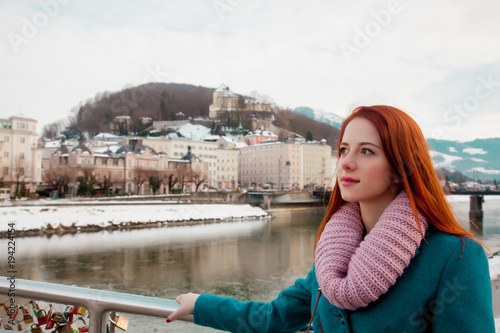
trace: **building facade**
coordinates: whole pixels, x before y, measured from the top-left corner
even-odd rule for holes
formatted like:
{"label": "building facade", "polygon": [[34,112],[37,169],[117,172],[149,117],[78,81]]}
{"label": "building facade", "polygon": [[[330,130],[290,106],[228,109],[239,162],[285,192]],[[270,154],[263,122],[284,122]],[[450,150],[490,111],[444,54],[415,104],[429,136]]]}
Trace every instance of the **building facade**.
{"label": "building facade", "polygon": [[[82,185],[87,186],[91,183],[93,189],[91,194],[122,194],[120,193],[147,195],[158,193],[167,194],[173,189],[181,189],[185,192],[196,191],[198,186],[205,183],[208,178],[208,168],[206,162],[196,158],[188,159],[184,158],[189,150],[184,151],[184,156],[177,158],[169,158],[166,154],[160,153],[143,143],[141,139],[131,139],[128,143],[122,146],[114,153],[110,151],[104,152],[94,152],[82,142],[70,151],[64,145],[52,154],[50,167],[58,176],[66,175],[67,179],[66,189],[62,189],[65,193],[80,194]],[[46,173],[46,182],[50,185],[54,185],[51,173]]]}
{"label": "building facade", "polygon": [[141,137],[143,144],[148,146],[159,152],[166,154],[169,158],[176,159],[182,158],[186,153],[189,147],[191,148],[191,152],[206,163],[208,186],[216,188],[217,186],[217,142],[199,141],[195,141],[184,138],[171,138]]}
{"label": "building facade", "polygon": [[35,192],[42,179],[41,172],[41,152],[38,148],[37,135],[36,129],[37,121],[33,119],[19,116],[13,116],[7,119],[0,119],[0,173],[0,188],[9,189],[11,196],[18,194],[26,194]]}
{"label": "building facade", "polygon": [[276,142],[270,142],[246,147],[240,150],[240,181],[242,186],[284,189],[302,188],[309,184],[319,185],[323,186],[327,184],[332,175],[332,164],[331,147],[325,143],[315,144],[307,144]]}
{"label": "building facade", "polygon": [[217,151],[217,188],[223,190],[227,189],[236,190],[239,184],[238,174],[239,176],[239,158],[240,150],[235,148],[236,144],[230,139],[223,136],[216,141],[218,146]]}

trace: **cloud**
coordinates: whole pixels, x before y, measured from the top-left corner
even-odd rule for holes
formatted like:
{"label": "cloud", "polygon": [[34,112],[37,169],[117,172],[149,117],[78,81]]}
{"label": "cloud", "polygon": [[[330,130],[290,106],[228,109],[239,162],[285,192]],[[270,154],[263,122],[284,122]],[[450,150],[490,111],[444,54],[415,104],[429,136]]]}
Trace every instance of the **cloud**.
{"label": "cloud", "polygon": [[[456,1],[438,0],[429,5],[408,0],[400,1],[396,11],[384,22],[380,17],[390,11],[391,1],[365,1],[346,3],[317,0],[308,2],[298,1],[231,0],[168,2],[150,0],[138,2],[128,0],[103,2],[95,0],[82,2],[65,0],[54,17],[15,52],[6,37],[1,41],[0,55],[4,60],[0,65],[3,74],[0,84],[5,97],[0,100],[0,117],[6,117],[21,112],[45,124],[66,116],[70,110],[100,92],[121,90],[126,84],[137,85],[151,79],[150,68],[158,69],[164,81],[216,87],[224,81],[235,92],[247,94],[254,90],[272,97],[277,104],[286,107],[309,105],[345,116],[353,105],[368,103],[385,103],[398,106],[411,114],[422,127],[427,136],[451,139],[471,139],[495,135],[496,128],[490,120],[498,108],[498,93],[492,93],[467,119],[463,118],[458,129],[454,128],[455,122],[443,122],[443,113],[473,93],[481,76],[496,75],[500,81],[500,69],[497,65],[500,46],[496,41],[500,29],[496,17],[500,4],[490,0],[479,5],[463,0]],[[11,32],[20,34],[24,19],[32,20],[33,15],[43,10],[39,2],[22,3],[12,0],[0,3],[1,35],[6,36]],[[348,62],[340,47],[342,43],[354,44],[359,30],[366,34],[372,27],[369,42]],[[227,5],[223,12],[216,5],[221,3]]]}

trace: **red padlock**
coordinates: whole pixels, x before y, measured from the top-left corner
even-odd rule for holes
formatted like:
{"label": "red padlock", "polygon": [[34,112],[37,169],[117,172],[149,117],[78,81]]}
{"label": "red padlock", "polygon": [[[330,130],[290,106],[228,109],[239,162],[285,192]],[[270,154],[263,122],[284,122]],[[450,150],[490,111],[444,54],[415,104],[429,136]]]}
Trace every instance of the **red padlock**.
{"label": "red padlock", "polygon": [[46,325],[45,328],[47,329],[51,329],[55,326],[55,322],[60,320],[58,319],[60,318],[55,319],[53,314],[52,313],[52,307],[50,307],[49,312],[47,315],[48,320]]}
{"label": "red padlock", "polygon": [[81,333],[86,332],[90,331],[89,330],[88,326],[85,326],[78,328],[78,331]]}
{"label": "red padlock", "polygon": [[33,323],[33,318],[29,314],[27,308],[23,306],[21,306],[21,307],[23,314],[23,320],[26,324],[30,324]]}
{"label": "red padlock", "polygon": [[36,315],[38,323],[38,325],[43,325],[47,323],[49,316],[45,311],[46,310],[40,309],[42,310],[38,310],[35,315]]}

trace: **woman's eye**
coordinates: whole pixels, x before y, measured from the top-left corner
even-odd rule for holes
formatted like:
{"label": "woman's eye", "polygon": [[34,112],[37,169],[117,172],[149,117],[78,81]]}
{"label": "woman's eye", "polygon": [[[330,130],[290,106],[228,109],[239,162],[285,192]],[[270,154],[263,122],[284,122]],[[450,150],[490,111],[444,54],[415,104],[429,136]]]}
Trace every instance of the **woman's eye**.
{"label": "woman's eye", "polygon": [[363,148],[362,150],[362,154],[367,155],[373,154],[373,151],[367,148]]}
{"label": "woman's eye", "polygon": [[340,151],[340,155],[345,155],[347,153],[347,149],[345,148],[340,148],[339,153]]}

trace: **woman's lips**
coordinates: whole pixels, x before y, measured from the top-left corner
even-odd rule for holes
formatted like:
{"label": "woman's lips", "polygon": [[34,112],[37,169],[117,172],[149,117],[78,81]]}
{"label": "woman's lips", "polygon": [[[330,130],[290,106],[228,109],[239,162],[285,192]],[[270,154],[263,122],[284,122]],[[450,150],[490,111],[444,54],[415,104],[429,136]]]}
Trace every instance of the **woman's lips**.
{"label": "woman's lips", "polygon": [[354,179],[349,177],[342,177],[341,180],[342,185],[345,186],[355,185],[355,184],[359,183],[359,180]]}

